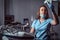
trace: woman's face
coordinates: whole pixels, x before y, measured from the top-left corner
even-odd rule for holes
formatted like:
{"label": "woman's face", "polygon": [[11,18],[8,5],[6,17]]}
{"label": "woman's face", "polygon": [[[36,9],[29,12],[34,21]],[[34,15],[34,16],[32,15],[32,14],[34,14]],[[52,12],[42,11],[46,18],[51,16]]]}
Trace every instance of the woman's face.
{"label": "woman's face", "polygon": [[43,15],[47,14],[47,9],[45,7],[41,7],[40,10],[40,14],[44,14]]}

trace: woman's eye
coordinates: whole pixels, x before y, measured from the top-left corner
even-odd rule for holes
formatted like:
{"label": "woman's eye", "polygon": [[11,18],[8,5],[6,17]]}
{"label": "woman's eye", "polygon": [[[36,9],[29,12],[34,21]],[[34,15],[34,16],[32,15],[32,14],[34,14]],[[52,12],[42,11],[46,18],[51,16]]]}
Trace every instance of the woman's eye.
{"label": "woman's eye", "polygon": [[45,9],[41,9],[41,11],[47,11]]}
{"label": "woman's eye", "polygon": [[43,11],[43,9],[40,10]]}

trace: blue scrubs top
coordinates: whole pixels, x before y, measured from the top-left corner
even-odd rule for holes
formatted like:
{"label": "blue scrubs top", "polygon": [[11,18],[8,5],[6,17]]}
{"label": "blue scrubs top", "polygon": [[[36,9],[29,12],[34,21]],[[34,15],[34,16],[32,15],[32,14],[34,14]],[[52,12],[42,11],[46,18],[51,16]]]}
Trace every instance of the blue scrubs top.
{"label": "blue scrubs top", "polygon": [[39,20],[39,19],[34,20],[31,26],[31,27],[35,29],[36,35],[37,40],[47,40],[48,34],[47,36],[47,31],[49,31],[51,22],[53,20],[50,18],[45,20],[41,23]]}

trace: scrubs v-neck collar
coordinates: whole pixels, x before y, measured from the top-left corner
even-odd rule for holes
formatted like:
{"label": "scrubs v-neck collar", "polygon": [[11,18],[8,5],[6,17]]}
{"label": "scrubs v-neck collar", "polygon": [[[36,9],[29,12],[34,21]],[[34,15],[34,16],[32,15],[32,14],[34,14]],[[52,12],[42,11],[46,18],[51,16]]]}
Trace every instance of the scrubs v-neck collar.
{"label": "scrubs v-neck collar", "polygon": [[38,18],[39,23],[41,24],[45,22],[47,20],[45,19],[42,23]]}

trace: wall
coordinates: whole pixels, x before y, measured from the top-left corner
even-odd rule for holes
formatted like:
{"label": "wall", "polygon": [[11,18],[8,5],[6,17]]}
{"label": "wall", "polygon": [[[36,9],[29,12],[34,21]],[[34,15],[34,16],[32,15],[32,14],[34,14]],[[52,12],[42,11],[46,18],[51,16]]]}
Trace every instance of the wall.
{"label": "wall", "polygon": [[4,23],[4,0],[0,0],[0,25],[3,25]]}
{"label": "wall", "polygon": [[13,12],[15,17],[15,21],[18,21],[23,23],[23,18],[27,17],[27,19],[28,17],[31,23],[31,17],[33,17],[33,20],[36,16],[36,14],[40,5],[40,4],[44,4],[42,2],[42,0],[13,0]]}

